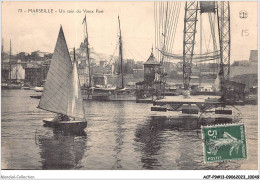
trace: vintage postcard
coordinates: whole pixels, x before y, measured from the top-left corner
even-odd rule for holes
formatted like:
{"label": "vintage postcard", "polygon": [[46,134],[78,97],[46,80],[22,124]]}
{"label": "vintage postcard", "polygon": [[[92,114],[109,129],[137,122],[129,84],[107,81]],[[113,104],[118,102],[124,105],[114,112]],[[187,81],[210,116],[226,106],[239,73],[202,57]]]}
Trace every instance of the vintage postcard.
{"label": "vintage postcard", "polygon": [[[216,174],[210,174],[207,170],[253,170],[258,171],[258,15],[258,1],[252,1],[113,1],[60,1],[2,1],[1,6],[1,161],[2,178],[20,178],[24,179],[45,178],[46,173],[38,176],[31,171],[25,174],[14,174],[15,170],[75,170],[117,170],[191,170],[195,173],[199,170],[204,170],[202,175],[196,174],[193,178],[217,178]],[[241,174],[229,174],[251,179],[259,178],[256,173],[246,174],[241,171]],[[184,171],[177,171],[181,177],[192,178]],[[220,178],[240,178],[235,176],[225,176],[226,171],[221,174]],[[51,178],[67,178],[66,173]]]}

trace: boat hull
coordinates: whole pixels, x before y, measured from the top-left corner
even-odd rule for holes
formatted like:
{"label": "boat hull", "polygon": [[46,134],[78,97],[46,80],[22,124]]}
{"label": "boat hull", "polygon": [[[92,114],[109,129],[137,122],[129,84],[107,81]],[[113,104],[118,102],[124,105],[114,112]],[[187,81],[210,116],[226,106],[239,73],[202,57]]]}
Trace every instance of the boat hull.
{"label": "boat hull", "polygon": [[38,92],[43,92],[44,88],[45,87],[37,87],[39,86],[35,87],[35,91]]}
{"label": "boat hull", "polygon": [[30,87],[23,87],[20,89],[26,90],[30,90]]}
{"label": "boat hull", "polygon": [[136,97],[135,94],[130,94],[124,93],[126,94],[113,94],[109,96],[109,100],[112,101],[136,101]]}
{"label": "boat hull", "polygon": [[41,95],[37,95],[33,96],[29,96],[32,98],[39,99],[41,99]]}
{"label": "boat hull", "polygon": [[57,128],[63,130],[73,132],[80,132],[84,130],[87,126],[87,121],[53,121],[53,119],[44,119],[43,122],[44,122],[44,126],[49,127]]}
{"label": "boat hull", "polygon": [[113,91],[103,92],[97,92],[93,91],[95,92],[87,92],[83,93],[83,99],[86,100],[104,101],[136,101],[136,96],[134,91],[132,92],[117,92]]}
{"label": "boat hull", "polygon": [[[94,94],[91,96],[91,100],[102,101],[136,101],[136,96],[131,94]],[[85,100],[88,98],[84,98]]]}
{"label": "boat hull", "polygon": [[1,89],[4,90],[12,90],[21,89],[21,86],[11,86],[7,85],[9,86],[1,86]]}

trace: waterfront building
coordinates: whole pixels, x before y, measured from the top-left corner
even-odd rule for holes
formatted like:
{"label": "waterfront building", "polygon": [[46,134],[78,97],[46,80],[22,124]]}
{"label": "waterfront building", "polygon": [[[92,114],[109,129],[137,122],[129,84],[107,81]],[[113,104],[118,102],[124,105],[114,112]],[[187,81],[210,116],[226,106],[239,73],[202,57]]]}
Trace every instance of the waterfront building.
{"label": "waterfront building", "polygon": [[245,88],[248,89],[252,88],[253,86],[257,86],[258,84],[258,51],[256,50],[251,50],[250,52],[249,61],[241,63],[234,63],[232,67],[231,65],[231,71],[230,75],[232,80],[236,82],[242,83],[246,85]]}
{"label": "waterfront building", "polygon": [[135,78],[141,78],[143,82],[144,74],[144,69],[133,69],[133,78],[137,79]]}
{"label": "waterfront building", "polygon": [[254,86],[257,86],[258,84],[258,74],[254,73],[252,74],[247,74],[237,75],[231,79],[233,80],[233,81],[242,83],[246,85],[245,88],[246,89],[248,90]]}
{"label": "waterfront building", "polygon": [[25,78],[25,70],[21,64],[14,64],[16,65],[12,65],[11,74],[11,79],[20,80],[22,80],[22,82]]}
{"label": "waterfront building", "polygon": [[252,63],[257,63],[258,61],[258,50],[251,50],[250,53],[249,61]]}
{"label": "waterfront building", "polygon": [[143,61],[137,61],[134,65],[134,69],[143,69]]}
{"label": "waterfront building", "polygon": [[132,59],[127,59],[126,62],[127,60],[126,65],[126,69],[125,73],[128,74],[133,74],[134,64],[135,66],[135,61]]}
{"label": "waterfront building", "polygon": [[29,84],[35,86],[40,83],[42,79],[41,76],[41,70],[39,66],[38,65],[30,64],[25,68],[25,82],[27,83],[31,83]]}
{"label": "waterfront building", "polygon": [[41,85],[43,81],[47,78],[47,74],[49,69],[50,64],[50,60],[45,60],[47,61],[42,62],[42,64],[40,65],[36,63],[29,63],[25,69],[25,82],[27,83],[31,83],[29,84],[33,86],[40,85]]}
{"label": "waterfront building", "polygon": [[1,66],[2,66],[1,69],[1,79],[3,83],[5,81],[11,78],[8,76],[10,76],[10,72],[9,74],[10,70],[10,66],[9,63],[2,63]]}
{"label": "waterfront building", "polygon": [[95,74],[93,77],[93,85],[96,86],[102,86],[103,87],[107,85],[107,76],[102,74]]}

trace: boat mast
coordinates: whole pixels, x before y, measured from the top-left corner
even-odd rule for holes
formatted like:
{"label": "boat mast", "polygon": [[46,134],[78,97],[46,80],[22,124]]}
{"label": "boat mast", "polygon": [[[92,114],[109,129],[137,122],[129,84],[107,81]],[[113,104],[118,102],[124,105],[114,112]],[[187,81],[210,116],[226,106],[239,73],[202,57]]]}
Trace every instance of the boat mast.
{"label": "boat mast", "polygon": [[18,68],[16,63],[16,73],[15,74],[16,78],[16,82],[18,80],[17,76],[18,72]]}
{"label": "boat mast", "polygon": [[74,59],[73,63],[77,62],[76,61],[75,48],[74,46],[73,51],[73,58],[74,56],[73,61]]}
{"label": "boat mast", "polygon": [[123,62],[122,47],[122,38],[121,34],[120,21],[119,17],[118,15],[119,30],[119,51],[120,65],[120,69],[121,81],[122,87],[120,88],[124,88],[123,72]]}
{"label": "boat mast", "polygon": [[10,67],[9,74],[9,79],[11,82],[11,38],[10,40],[10,52],[9,63]]}
{"label": "boat mast", "polygon": [[202,39],[202,30],[203,26],[202,21],[202,14],[200,10],[200,59],[201,61],[199,65],[200,66],[199,69],[200,69],[199,76],[199,86],[201,86],[201,81],[202,75],[201,70],[202,72],[202,42],[203,44]]}
{"label": "boat mast", "polygon": [[85,22],[86,33],[85,38],[86,48],[86,52],[88,64],[89,78],[89,87],[93,86],[92,85],[91,78],[91,71],[90,62],[89,49],[88,34],[87,25],[86,18],[86,14],[83,22]]}
{"label": "boat mast", "polygon": [[3,39],[2,37],[2,43],[1,50],[3,53],[4,50]]}

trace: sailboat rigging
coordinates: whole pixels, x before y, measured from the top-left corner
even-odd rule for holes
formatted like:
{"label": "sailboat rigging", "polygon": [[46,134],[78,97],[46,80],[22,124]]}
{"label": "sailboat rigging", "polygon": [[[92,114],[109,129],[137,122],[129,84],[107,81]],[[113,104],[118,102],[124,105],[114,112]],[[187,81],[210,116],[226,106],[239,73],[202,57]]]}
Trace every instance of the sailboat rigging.
{"label": "sailboat rigging", "polygon": [[88,67],[89,80],[88,87],[91,87],[92,85],[92,81],[91,70],[90,55],[89,48],[88,33],[86,18],[86,14],[84,20],[83,18],[83,22],[82,24],[86,23],[85,24],[85,28],[86,32],[84,42],[86,50],[86,55],[87,59]]}
{"label": "sailboat rigging", "polygon": [[11,38],[10,40],[10,53],[9,57],[10,55],[9,62],[10,67],[9,74],[9,78],[11,81],[11,73],[12,69],[11,62],[11,49],[12,51],[11,44]]}
{"label": "sailboat rigging", "polygon": [[122,39],[121,28],[120,19],[118,15],[118,25],[119,29],[118,38],[119,58],[118,57],[119,68],[119,72],[117,77],[117,83],[116,87],[95,87],[92,92],[91,97],[92,100],[111,101],[126,101],[124,100],[131,101],[135,101],[136,99],[135,93],[135,89],[126,88],[126,85],[124,81],[123,59],[123,44]]}
{"label": "sailboat rigging", "polygon": [[56,117],[53,119],[47,119],[43,120],[46,126],[58,127],[65,128],[71,130],[78,130],[83,129],[87,126],[87,122],[85,118],[85,114],[83,104],[83,102],[77,69],[77,65],[74,48],[74,61],[72,65],[70,56],[64,35],[62,27],[60,29],[55,49],[53,55],[50,67],[48,72],[44,90],[39,104],[38,108],[52,112],[57,113]]}
{"label": "sailboat rigging", "polygon": [[[16,65],[15,69],[13,68],[12,63],[13,63],[12,60],[12,49],[11,38],[10,40],[10,46],[9,63],[9,73],[8,77],[9,76],[6,82],[1,84],[1,89],[9,89],[7,90],[16,89],[21,89],[21,83],[18,79],[18,66]],[[12,78],[12,73],[13,75],[14,78]],[[13,69],[13,74],[12,71],[12,67]]]}
{"label": "sailboat rigging", "polygon": [[122,44],[122,38],[121,34],[120,19],[118,15],[119,30],[119,53],[120,65],[120,69],[121,83],[121,87],[119,88],[123,89],[124,87],[124,83],[123,68],[123,59]]}

